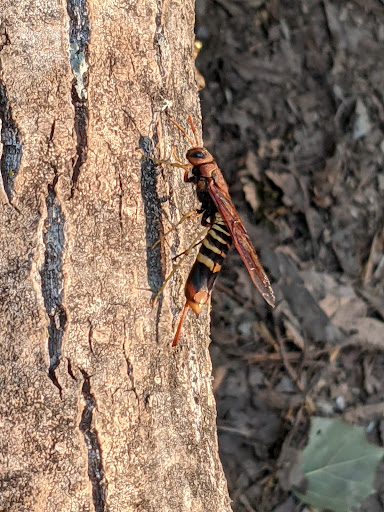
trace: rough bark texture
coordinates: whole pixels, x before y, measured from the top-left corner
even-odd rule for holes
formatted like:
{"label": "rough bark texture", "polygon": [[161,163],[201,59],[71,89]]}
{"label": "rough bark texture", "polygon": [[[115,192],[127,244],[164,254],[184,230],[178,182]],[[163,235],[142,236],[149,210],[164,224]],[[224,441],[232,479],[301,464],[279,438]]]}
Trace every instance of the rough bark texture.
{"label": "rough bark texture", "polygon": [[0,448],[0,509],[8,511],[230,511],[229,500],[217,450],[214,401],[211,388],[211,367],[208,351],[208,316],[187,322],[179,349],[171,349],[172,334],[183,302],[182,285],[188,268],[181,269],[154,310],[149,302],[171,265],[170,260],[184,245],[177,234],[170,235],[171,247],[149,249],[162,231],[165,215],[174,222],[194,203],[193,191],[182,183],[181,172],[173,168],[157,169],[135,150],[140,146],[145,152],[155,147],[155,155],[167,156],[176,140],[181,156],[187,146],[163,113],[168,105],[173,117],[184,123],[187,112],[197,117],[199,111],[192,56],[194,9],[193,0],[94,1],[70,0],[66,3],[50,0],[36,2],[3,0],[0,30],[0,116],[2,124],[2,192],[0,244],[1,353],[0,358],[1,427]]}

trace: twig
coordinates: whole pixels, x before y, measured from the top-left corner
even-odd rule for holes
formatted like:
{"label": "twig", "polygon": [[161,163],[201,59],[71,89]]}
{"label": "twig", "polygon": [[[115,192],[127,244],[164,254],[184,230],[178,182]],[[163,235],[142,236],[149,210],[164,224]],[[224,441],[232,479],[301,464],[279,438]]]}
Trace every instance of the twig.
{"label": "twig", "polygon": [[278,329],[277,323],[275,323],[275,333],[279,346],[284,366],[300,391],[304,393],[304,388],[299,379],[297,375],[286,356],[287,356],[283,342],[279,332]]}
{"label": "twig", "polygon": [[[255,363],[268,361],[272,363],[277,362],[282,362],[282,356],[280,350],[278,353],[267,353],[265,352],[252,354],[248,354],[243,357],[248,363]],[[326,349],[322,350],[309,352],[306,359],[305,364],[308,365],[316,363],[320,364],[320,362],[313,360],[325,355],[329,357],[329,351]],[[285,356],[288,361],[293,362],[298,362],[302,358],[302,354],[297,352],[285,352]]]}
{"label": "twig", "polygon": [[256,511],[250,504],[247,497],[243,494],[242,493],[239,497],[239,501],[243,504],[247,511],[248,512],[256,512]]}

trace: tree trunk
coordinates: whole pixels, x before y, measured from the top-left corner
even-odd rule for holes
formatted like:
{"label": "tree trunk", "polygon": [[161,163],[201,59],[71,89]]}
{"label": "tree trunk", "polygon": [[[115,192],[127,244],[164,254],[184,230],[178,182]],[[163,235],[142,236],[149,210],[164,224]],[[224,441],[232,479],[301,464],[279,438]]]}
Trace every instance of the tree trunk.
{"label": "tree trunk", "polygon": [[186,143],[163,112],[169,107],[172,117],[185,125],[187,113],[197,118],[199,111],[193,61],[194,1],[186,0],[95,1],[3,0],[0,33],[0,111],[2,127],[1,284],[1,366],[0,509],[8,511],[230,511],[229,500],[218,454],[208,346],[208,313],[186,322],[178,349],[171,349],[172,337],[184,299],[182,289],[188,268],[181,268],[154,309],[149,304],[171,266],[171,258],[185,247],[187,236],[170,234],[167,245],[150,249],[164,229],[195,204],[193,190],[182,182],[182,170],[166,166],[158,169],[136,151],[138,147],[165,158],[177,140],[179,157],[185,152]]}

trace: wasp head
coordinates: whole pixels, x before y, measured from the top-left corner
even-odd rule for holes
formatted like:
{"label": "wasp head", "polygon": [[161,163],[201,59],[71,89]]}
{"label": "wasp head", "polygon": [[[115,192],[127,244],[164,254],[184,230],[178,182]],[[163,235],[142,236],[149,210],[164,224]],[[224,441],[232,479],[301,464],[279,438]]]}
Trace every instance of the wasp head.
{"label": "wasp head", "polygon": [[213,159],[211,155],[208,151],[208,150],[204,148],[197,147],[195,148],[191,148],[191,149],[187,151],[186,156],[187,160],[194,166],[199,166],[203,164],[211,162]]}

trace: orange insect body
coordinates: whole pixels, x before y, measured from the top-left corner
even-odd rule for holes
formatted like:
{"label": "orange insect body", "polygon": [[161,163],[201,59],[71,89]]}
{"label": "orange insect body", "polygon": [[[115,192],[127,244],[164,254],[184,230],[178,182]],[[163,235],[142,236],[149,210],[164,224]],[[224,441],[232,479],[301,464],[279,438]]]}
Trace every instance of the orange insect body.
{"label": "orange insect body", "polygon": [[[227,184],[217,164],[207,149],[202,147],[195,147],[187,150],[186,157],[189,163],[185,165],[185,181],[196,185],[197,196],[201,203],[202,225],[211,226],[202,243],[195,262],[186,281],[185,289],[186,301],[173,342],[172,347],[177,345],[183,323],[189,308],[198,316],[203,305],[209,300],[210,294],[219,271],[233,240],[233,242],[243,261],[254,284],[268,304],[274,307],[275,303],[275,297],[268,278],[261,265],[259,259],[242,222],[230,197]],[[190,140],[183,129],[176,123],[172,121],[175,126]],[[190,116],[189,121],[196,139],[196,134]],[[192,166],[192,173],[189,177],[189,170]]]}

